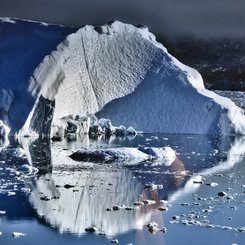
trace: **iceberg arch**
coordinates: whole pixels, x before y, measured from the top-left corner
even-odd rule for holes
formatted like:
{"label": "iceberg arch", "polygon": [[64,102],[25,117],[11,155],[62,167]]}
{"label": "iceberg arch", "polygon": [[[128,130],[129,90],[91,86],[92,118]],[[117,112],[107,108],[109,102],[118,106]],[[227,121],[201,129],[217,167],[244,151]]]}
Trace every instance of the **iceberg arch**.
{"label": "iceberg arch", "polygon": [[[122,124],[127,127],[132,125],[136,130],[147,132],[181,133],[200,134],[229,134],[234,133],[245,134],[245,118],[243,110],[239,108],[230,100],[205,89],[201,75],[195,70],[181,63],[167,52],[166,48],[156,41],[155,36],[145,27],[137,27],[116,21],[99,27],[87,26],[68,36],[66,40],[58,46],[56,51],[47,56],[35,71],[30,80],[28,91],[37,100],[20,134],[52,135],[52,126],[59,125],[60,119],[69,116],[76,117],[76,115],[85,116],[90,113],[96,113],[100,117],[110,118],[113,124]],[[44,114],[42,108],[46,108]]]}

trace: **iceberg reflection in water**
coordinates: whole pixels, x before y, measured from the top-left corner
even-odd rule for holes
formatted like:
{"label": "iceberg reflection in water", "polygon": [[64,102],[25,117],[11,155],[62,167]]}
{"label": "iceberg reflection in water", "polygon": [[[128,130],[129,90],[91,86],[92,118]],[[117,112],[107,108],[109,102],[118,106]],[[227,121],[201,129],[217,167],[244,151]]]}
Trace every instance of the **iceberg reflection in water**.
{"label": "iceberg reflection in water", "polygon": [[[40,176],[36,181],[29,199],[36,210],[39,216],[43,218],[54,227],[59,229],[60,233],[67,232],[82,235],[87,227],[95,226],[99,231],[110,237],[136,229],[141,229],[154,218],[162,216],[162,213],[158,211],[162,199],[168,200],[168,203],[174,202],[178,198],[185,194],[194,193],[200,185],[194,185],[195,181],[201,181],[203,175],[215,173],[234,166],[235,163],[240,161],[245,151],[245,145],[244,138],[236,139],[233,145],[229,142],[230,138],[225,138],[221,140],[206,136],[190,136],[185,138],[178,136],[169,136],[167,143],[173,145],[177,152],[179,152],[179,156],[170,167],[162,166],[151,167],[146,164],[135,166],[128,168],[121,166],[109,164],[78,163],[71,160],[68,156],[70,152],[80,147],[84,147],[88,145],[89,139],[85,137],[85,141],[80,141],[56,143],[51,146],[51,150],[47,150],[44,152],[51,152],[50,157],[52,158],[48,162],[52,163],[52,171]],[[107,211],[106,209],[111,208],[116,205],[123,205],[126,207],[134,207],[133,203],[144,199],[150,199],[155,201],[155,203],[142,206],[132,210],[125,210],[125,208],[117,211]],[[138,136],[132,141],[125,140],[124,144],[133,146],[150,141],[142,136]],[[143,188],[148,183],[162,184],[164,188],[148,189]],[[164,144],[159,136],[157,141],[154,137],[151,144],[155,146]],[[118,145],[117,138],[110,140],[111,145]],[[37,143],[31,143],[29,148],[33,149],[33,145],[37,148]],[[105,146],[106,142],[101,140],[101,146]],[[36,158],[40,159],[40,157],[32,153]],[[48,143],[45,147],[49,148]],[[34,159],[33,164],[37,163]],[[95,147],[92,141],[92,147]],[[179,159],[184,159],[183,162]]]}
{"label": "iceberg reflection in water", "polygon": [[[36,187],[30,197],[30,201],[37,210],[38,214],[43,217],[55,227],[58,227],[60,232],[69,232],[79,234],[85,233],[85,228],[93,226],[97,227],[99,231],[104,233],[109,236],[113,236],[119,233],[123,233],[132,229],[141,228],[141,225],[150,220],[148,216],[140,215],[140,225],[136,221],[136,213],[133,211],[120,210],[116,211],[106,211],[107,208],[111,208],[116,205],[126,205],[131,206],[137,198],[136,193],[140,193],[141,187],[137,180],[133,179],[132,173],[126,170],[119,170],[104,168],[100,170],[66,171],[54,171],[52,175],[48,174],[39,178],[36,184]],[[59,198],[48,201],[42,201],[43,194],[39,193],[45,193],[45,196],[52,198]],[[64,184],[74,186],[73,188],[65,189]]]}
{"label": "iceberg reflection in water", "polygon": [[[176,213],[176,208],[186,197],[190,198],[192,194],[205,191],[205,185],[197,184],[207,180],[212,176],[235,168],[237,163],[242,162],[245,152],[245,137],[231,137],[217,138],[205,135],[160,135],[138,135],[134,138],[107,138],[91,139],[86,136],[82,139],[51,143],[44,140],[25,138],[20,139],[20,144],[16,143],[11,139],[9,145],[3,142],[1,146],[1,160],[11,159],[14,163],[13,169],[19,169],[18,164],[24,164],[28,161],[30,165],[37,167],[39,171],[35,178],[18,175],[13,179],[20,182],[27,189],[31,189],[19,198],[18,193],[18,188],[16,188],[16,199],[5,198],[3,188],[0,193],[1,197],[0,210],[6,210],[6,220],[24,219],[31,217],[47,227],[52,227],[58,230],[60,234],[70,233],[75,234],[82,239],[88,239],[84,234],[87,227],[94,227],[98,229],[97,234],[101,233],[105,234],[106,238],[129,236],[134,240],[134,244],[146,244],[150,240],[142,241],[147,237],[152,235],[148,233],[146,226],[150,221],[155,221],[159,224],[159,228],[167,227],[168,232],[158,239],[173,239],[171,230],[178,232],[182,227],[174,227],[169,224],[172,215]],[[127,166],[114,163],[106,164],[102,163],[78,162],[72,160],[69,155],[79,149],[84,148],[96,149],[115,147],[137,147],[143,145],[155,147],[170,146],[176,151],[177,157],[171,166],[153,165],[146,162],[137,165]],[[15,216],[9,202],[17,204],[15,210],[19,210],[18,216]],[[145,204],[140,206],[134,206],[134,202],[140,202],[145,200]],[[167,211],[162,212],[157,209],[161,207],[167,207]],[[119,210],[113,211],[107,211],[117,205]],[[11,182],[13,171],[8,176]],[[30,204],[34,208],[35,214],[31,207],[27,208]],[[154,242],[151,244],[159,244],[159,240]],[[133,239],[132,232],[136,232]],[[104,244],[101,242],[91,244]],[[151,200],[148,204],[146,200]],[[25,202],[25,206],[20,204]]]}

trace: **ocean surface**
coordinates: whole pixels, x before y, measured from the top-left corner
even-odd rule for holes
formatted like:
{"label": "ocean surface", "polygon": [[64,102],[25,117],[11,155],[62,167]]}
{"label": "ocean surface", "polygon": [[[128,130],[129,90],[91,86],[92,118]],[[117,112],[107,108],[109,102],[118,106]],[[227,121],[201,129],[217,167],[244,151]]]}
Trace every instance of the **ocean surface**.
{"label": "ocean surface", "polygon": [[[18,244],[22,245],[65,244],[82,244],[101,245],[114,243],[139,245],[208,244],[245,244],[245,136],[229,136],[154,134],[139,134],[134,137],[91,138],[87,136],[77,139],[72,138],[57,142],[28,138],[18,139],[10,138],[8,142],[0,140],[0,245]],[[127,167],[120,164],[110,164],[73,161],[68,155],[80,148],[138,147],[139,145],[159,147],[170,146],[176,151],[177,157],[171,166],[163,166],[157,163],[145,162]],[[238,105],[244,108],[245,93],[217,91],[221,95],[229,97]],[[25,164],[30,165],[34,168],[26,168]]]}

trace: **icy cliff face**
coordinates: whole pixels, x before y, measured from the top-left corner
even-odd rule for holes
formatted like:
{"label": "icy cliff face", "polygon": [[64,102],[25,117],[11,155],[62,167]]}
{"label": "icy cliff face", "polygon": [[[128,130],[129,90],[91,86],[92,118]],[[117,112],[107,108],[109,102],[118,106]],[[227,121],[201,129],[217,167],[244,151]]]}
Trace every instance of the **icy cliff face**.
{"label": "icy cliff face", "polygon": [[9,129],[0,119],[0,139],[6,139],[8,136],[10,130]]}
{"label": "icy cliff face", "polygon": [[8,121],[8,114],[11,106],[14,99],[14,94],[12,90],[1,89],[0,87],[0,119],[3,119],[4,121]]}
{"label": "icy cliff face", "polygon": [[[21,132],[23,134],[30,134],[34,133],[48,135],[50,128],[39,126],[52,121],[52,127],[58,126],[60,119],[71,115],[74,119],[77,115],[84,116],[90,113],[96,113],[99,117],[110,118],[114,125],[124,125],[128,127],[132,125],[136,130],[147,132],[183,133],[204,134],[216,134],[245,133],[245,117],[242,110],[236,107],[234,103],[209,91],[205,90],[201,75],[195,70],[182,64],[169,54],[165,48],[155,40],[155,36],[143,27],[139,28],[118,22],[99,27],[87,26],[68,36],[66,40],[58,46],[56,51],[47,56],[36,70],[30,80],[28,91],[37,100]],[[42,113],[45,101],[53,108],[46,113]],[[34,117],[41,114],[38,119],[38,123],[33,123]],[[50,101],[54,102],[51,106]]]}
{"label": "icy cliff face", "polygon": [[35,69],[40,63],[46,55],[50,54],[55,49],[59,43],[63,41],[68,34],[73,33],[75,29],[52,25],[45,25],[42,23],[36,23],[32,22],[7,18],[0,18],[0,119],[7,123],[11,128],[11,133],[14,134],[22,128],[35,102],[35,98],[30,95],[27,90],[29,84],[28,82]]}

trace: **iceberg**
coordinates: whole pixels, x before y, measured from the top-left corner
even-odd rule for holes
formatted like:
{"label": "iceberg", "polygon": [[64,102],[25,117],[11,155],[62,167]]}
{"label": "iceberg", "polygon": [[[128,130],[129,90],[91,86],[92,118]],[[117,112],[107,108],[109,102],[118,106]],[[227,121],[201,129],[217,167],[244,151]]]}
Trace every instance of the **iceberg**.
{"label": "iceberg", "polygon": [[[136,148],[124,147],[119,148],[97,149],[96,150],[92,149],[81,149],[71,154],[69,157],[76,161],[89,162],[95,162],[112,163],[122,164],[127,166],[134,165],[146,162],[149,164],[153,163],[154,166],[159,165],[170,166],[175,161],[176,157],[176,153],[172,148],[168,147],[162,147],[158,148],[154,147],[140,147]],[[157,161],[157,163],[154,162]]]}
{"label": "iceberg", "polygon": [[26,101],[20,103],[30,108],[28,118],[24,112],[18,120],[25,122],[23,127],[15,127],[13,132],[22,135],[55,136],[61,127],[61,119],[70,117],[74,119],[78,116],[82,118],[94,113],[98,118],[109,118],[114,125],[123,125],[127,128],[133,127],[137,131],[148,133],[156,132],[190,134],[245,134],[245,118],[243,110],[239,108],[230,100],[205,89],[201,75],[195,70],[183,64],[167,52],[166,48],[161,44],[157,42],[155,36],[145,27],[138,27],[117,21],[101,26],[86,26],[69,35],[50,55],[46,56],[35,70],[28,83],[22,86],[28,95]]}

